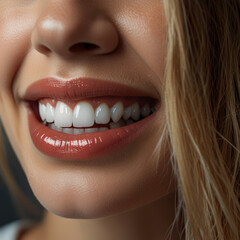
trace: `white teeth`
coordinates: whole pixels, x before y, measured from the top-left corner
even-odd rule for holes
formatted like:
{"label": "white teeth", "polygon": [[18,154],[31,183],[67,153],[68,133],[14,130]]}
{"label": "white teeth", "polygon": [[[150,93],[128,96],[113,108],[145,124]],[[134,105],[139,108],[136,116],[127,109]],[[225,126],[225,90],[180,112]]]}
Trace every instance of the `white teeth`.
{"label": "white teeth", "polygon": [[50,128],[59,132],[62,132],[62,128],[58,127],[53,123],[52,124],[48,124],[48,125]]}
{"label": "white teeth", "polygon": [[91,133],[98,132],[98,128],[87,128],[86,130],[85,128],[85,133]]}
{"label": "white teeth", "polygon": [[[55,130],[69,134],[73,134],[77,135],[79,134],[96,132],[101,131],[106,131],[110,129],[119,128],[126,125],[129,125],[140,119],[140,114],[142,117],[146,117],[156,110],[157,106],[150,108],[150,104],[145,104],[141,109],[137,102],[130,106],[124,109],[123,103],[119,101],[111,107],[111,110],[105,102],[99,105],[95,111],[90,103],[86,102],[79,102],[75,107],[73,111],[70,107],[63,102],[57,101],[56,109],[49,103],[46,105],[39,103],[39,113],[42,120],[44,124]],[[94,126],[94,120],[98,124],[109,124],[109,129],[108,127],[96,128],[89,128]],[[112,119],[112,122],[109,120]]]}
{"label": "white teeth", "polygon": [[64,103],[60,101],[57,104],[55,112],[55,125],[58,127],[71,127],[72,125],[72,119],[73,119],[72,115],[72,110]]}
{"label": "white teeth", "polygon": [[129,107],[127,107],[124,111],[123,118],[124,120],[128,120],[131,116],[131,110],[132,112],[131,107],[130,105]]}
{"label": "white teeth", "polygon": [[44,104],[40,103],[39,104],[39,113],[42,120],[43,122],[46,118],[46,106]]}
{"label": "white teeth", "polygon": [[109,126],[111,130],[112,129],[119,128],[121,126],[117,123],[111,122]]}
{"label": "white teeth", "polygon": [[110,129],[107,127],[101,127],[103,128],[99,128],[99,132],[106,131]]}
{"label": "white teeth", "polygon": [[141,111],[141,115],[144,117],[146,117],[150,115],[151,111],[149,104],[145,104],[142,108]]}
{"label": "white teeth", "polygon": [[55,118],[55,110],[53,106],[48,103],[47,102],[46,113],[46,121],[49,123],[54,122]]}
{"label": "white teeth", "polygon": [[93,107],[89,103],[85,102],[79,102],[74,109],[73,114],[73,126],[76,127],[90,127],[94,125],[94,121],[95,115]]}
{"label": "white teeth", "polygon": [[63,128],[62,132],[63,130],[63,133],[71,134],[74,134],[74,129],[72,128]]}
{"label": "white teeth", "polygon": [[110,130],[111,129],[119,128],[125,126],[125,122],[122,118],[120,121],[116,123],[112,122],[111,122],[109,126],[110,126]]}
{"label": "white teeth", "polygon": [[140,118],[140,108],[138,103],[134,103],[136,104],[133,104],[131,108],[132,110],[131,114],[131,118],[136,121]]}
{"label": "white teeth", "polygon": [[110,119],[110,112],[109,108],[107,104],[104,103],[99,106],[98,107],[95,112],[95,122],[98,124],[105,124],[109,123]]}
{"label": "white teeth", "polygon": [[114,123],[116,123],[120,120],[123,115],[124,111],[124,107],[122,102],[119,102],[115,104],[111,109],[111,117]]}
{"label": "white teeth", "polygon": [[80,129],[74,128],[74,135],[84,134],[82,133],[84,133],[84,129]]}

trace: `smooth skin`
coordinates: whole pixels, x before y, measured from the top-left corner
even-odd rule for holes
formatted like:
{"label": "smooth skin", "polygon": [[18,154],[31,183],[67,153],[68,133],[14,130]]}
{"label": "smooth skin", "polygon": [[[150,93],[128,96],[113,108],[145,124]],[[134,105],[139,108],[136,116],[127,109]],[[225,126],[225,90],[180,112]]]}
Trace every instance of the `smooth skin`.
{"label": "smooth skin", "polygon": [[[20,240],[32,239],[111,240],[147,240],[164,239],[175,216],[175,200],[176,182],[169,158],[169,150],[166,142],[160,156],[152,154],[162,134],[165,118],[162,86],[164,79],[164,73],[167,44],[166,23],[162,1],[157,0],[12,0],[1,0],[0,5],[0,62],[1,66],[0,75],[1,86],[0,91],[0,116],[9,138],[24,170],[34,194],[47,210],[43,222],[19,235]],[[52,159],[40,153],[34,146],[29,135],[27,115],[27,111],[22,98],[28,86],[38,80],[47,77],[56,77],[65,80],[80,77],[98,78],[120,83],[142,89],[161,101],[161,106],[153,123],[137,140],[122,149],[103,157],[86,162],[73,163]],[[176,229],[174,229],[172,239],[180,239]],[[87,49],[82,46],[86,43],[91,44],[91,48]]]}

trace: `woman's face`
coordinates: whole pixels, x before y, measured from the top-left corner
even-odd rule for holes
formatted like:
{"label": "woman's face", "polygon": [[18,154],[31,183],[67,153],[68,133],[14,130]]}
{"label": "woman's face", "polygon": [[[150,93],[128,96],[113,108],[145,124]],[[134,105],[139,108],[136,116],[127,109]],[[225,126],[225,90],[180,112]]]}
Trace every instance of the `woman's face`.
{"label": "woman's face", "polygon": [[0,94],[0,116],[10,140],[29,181],[31,187],[36,196],[46,209],[64,217],[93,218],[115,214],[139,207],[158,199],[175,189],[167,144],[160,155],[152,154],[163,132],[165,116],[162,88],[167,44],[166,37],[166,25],[162,1],[158,0],[137,1],[133,0],[96,0],[92,1],[62,0],[1,0],[0,5],[0,79],[1,83]]}

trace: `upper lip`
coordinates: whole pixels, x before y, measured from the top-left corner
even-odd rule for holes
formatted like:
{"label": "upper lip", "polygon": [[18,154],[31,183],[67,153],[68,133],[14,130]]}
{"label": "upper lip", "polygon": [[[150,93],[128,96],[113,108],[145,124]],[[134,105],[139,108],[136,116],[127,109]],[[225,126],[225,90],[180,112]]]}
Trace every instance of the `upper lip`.
{"label": "upper lip", "polygon": [[37,81],[30,85],[27,89],[24,95],[24,100],[29,101],[36,101],[43,98],[64,99],[68,99],[77,100],[83,98],[97,97],[108,96],[133,96],[154,97],[149,92],[133,87],[118,83],[108,81],[104,80],[89,78],[81,78],[69,80],[59,80],[55,78],[49,77]]}

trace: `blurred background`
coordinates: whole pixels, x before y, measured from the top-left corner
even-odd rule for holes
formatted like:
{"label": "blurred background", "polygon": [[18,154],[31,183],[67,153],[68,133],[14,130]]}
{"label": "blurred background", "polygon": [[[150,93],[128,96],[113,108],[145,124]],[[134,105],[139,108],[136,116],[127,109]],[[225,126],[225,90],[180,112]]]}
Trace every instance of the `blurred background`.
{"label": "blurred background", "polygon": [[4,147],[6,151],[6,157],[8,165],[15,180],[20,190],[29,200],[29,202],[21,203],[21,197],[17,196],[12,196],[11,192],[10,192],[2,173],[2,168],[0,171],[0,227],[6,224],[19,219],[39,219],[42,217],[43,209],[33,194],[30,188],[25,175],[9,142],[5,132],[3,130],[3,135]]}

